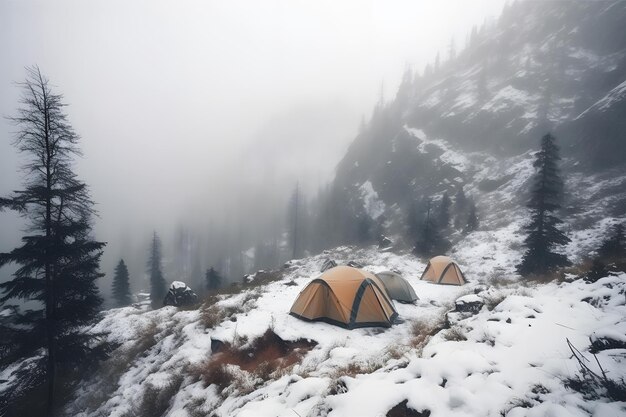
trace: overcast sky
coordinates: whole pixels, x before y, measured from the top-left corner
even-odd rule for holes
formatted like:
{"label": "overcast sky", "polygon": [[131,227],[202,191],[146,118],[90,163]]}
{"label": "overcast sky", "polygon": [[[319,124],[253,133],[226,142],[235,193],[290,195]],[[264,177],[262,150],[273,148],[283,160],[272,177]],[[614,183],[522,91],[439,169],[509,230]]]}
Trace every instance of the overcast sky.
{"label": "overcast sky", "polygon": [[[20,91],[13,83],[25,79],[24,66],[37,64],[66,99],[70,120],[81,137],[85,156],[76,164],[80,177],[89,184],[101,216],[96,225],[97,238],[115,243],[121,235],[144,234],[157,227],[170,228],[178,222],[210,217],[218,219],[245,201],[252,190],[281,198],[298,179],[309,192],[332,178],[333,169],[356,132],[361,117],[370,113],[382,90],[387,98],[394,94],[406,64],[420,70],[442,50],[443,57],[452,37],[460,49],[472,26],[500,13],[504,1],[494,0],[367,1],[363,0],[296,1],[217,1],[93,0],[58,1],[0,0],[0,115],[9,116],[15,112]],[[0,195],[20,187],[19,159],[11,144],[14,127],[0,119]],[[6,213],[0,213],[0,252],[16,246],[21,224]]]}

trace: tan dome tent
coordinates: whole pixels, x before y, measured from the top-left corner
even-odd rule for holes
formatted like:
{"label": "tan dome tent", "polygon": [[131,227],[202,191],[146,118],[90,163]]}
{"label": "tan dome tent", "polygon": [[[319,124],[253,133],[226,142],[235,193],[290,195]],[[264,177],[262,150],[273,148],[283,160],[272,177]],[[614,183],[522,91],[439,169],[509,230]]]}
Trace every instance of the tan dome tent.
{"label": "tan dome tent", "polygon": [[439,284],[458,285],[462,285],[468,282],[467,281],[462,272],[456,263],[451,258],[444,256],[436,256],[430,260],[421,278],[423,280],[430,281]]}
{"label": "tan dome tent", "polygon": [[338,266],[324,272],[320,277],[311,281],[299,294],[290,311],[292,316],[309,321],[321,321],[349,329],[374,326],[390,327],[397,316],[397,313],[386,291],[383,283],[374,275],[366,271],[346,266]]}
{"label": "tan dome tent", "polygon": [[397,273],[390,271],[386,271],[375,274],[384,284],[388,294],[393,300],[395,300],[406,303],[412,303],[419,299],[409,282]]}

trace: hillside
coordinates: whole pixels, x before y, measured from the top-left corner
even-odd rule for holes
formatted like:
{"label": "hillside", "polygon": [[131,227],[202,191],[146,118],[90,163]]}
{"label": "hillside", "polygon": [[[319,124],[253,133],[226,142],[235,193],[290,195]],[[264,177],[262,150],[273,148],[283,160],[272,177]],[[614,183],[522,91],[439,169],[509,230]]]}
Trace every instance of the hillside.
{"label": "hillside", "polygon": [[[467,47],[459,53],[415,76],[408,70],[393,101],[379,104],[368,123],[364,125],[338,166],[329,207],[347,207],[345,217],[363,218],[369,216],[375,230],[406,237],[406,221],[412,206],[427,198],[439,199],[445,191],[451,196],[464,188],[480,204],[492,191],[519,181],[526,173],[511,169],[505,174],[493,165],[511,166],[537,147],[540,139],[546,132],[554,133],[562,149],[564,174],[571,179],[566,205],[578,212],[588,184],[578,182],[591,173],[611,178],[624,175],[624,121],[626,58],[626,36],[621,28],[626,18],[626,3],[618,1],[558,2],[513,2],[505,9],[499,20],[472,33]],[[614,188],[602,191],[614,197],[605,209],[611,215],[623,215],[626,211],[626,201],[622,189]],[[363,195],[363,186],[380,200],[379,213],[369,213]],[[525,204],[526,193],[522,190],[515,198],[515,204]],[[343,234],[351,242],[353,234],[348,228]],[[590,193],[599,191],[592,185]]]}
{"label": "hillside", "polygon": [[[521,283],[505,275],[482,273],[490,242],[486,239],[465,255],[462,265],[471,283],[463,287],[439,286],[418,280],[425,263],[411,256],[379,252],[374,249],[339,248],[316,257],[291,262],[272,282],[231,295],[219,296],[216,305],[207,304],[197,310],[179,311],[172,306],[149,312],[144,306],[111,310],[93,331],[111,331],[109,339],[121,345],[98,374],[86,382],[66,414],[76,416],[291,416],[382,416],[400,403],[429,416],[505,415],[618,415],[625,407],[624,403],[596,400],[565,387],[565,380],[577,376],[577,366],[568,349],[566,338],[589,357],[589,340],[608,340],[618,344],[598,352],[598,360],[613,378],[624,374],[624,327],[626,275],[607,277],[593,284],[571,279],[541,285]],[[328,256],[342,263],[352,259],[364,263],[369,270],[397,269],[408,279],[420,298],[416,305],[395,304],[401,321],[389,329],[367,328],[349,331],[323,323],[306,323],[287,314],[293,300]],[[262,347],[294,344],[300,348],[273,356],[263,349],[249,362],[239,362],[227,353],[210,353],[216,340],[253,352],[261,336]],[[480,301],[484,305],[477,314],[451,313],[456,303]],[[281,339],[264,336],[268,329]]]}

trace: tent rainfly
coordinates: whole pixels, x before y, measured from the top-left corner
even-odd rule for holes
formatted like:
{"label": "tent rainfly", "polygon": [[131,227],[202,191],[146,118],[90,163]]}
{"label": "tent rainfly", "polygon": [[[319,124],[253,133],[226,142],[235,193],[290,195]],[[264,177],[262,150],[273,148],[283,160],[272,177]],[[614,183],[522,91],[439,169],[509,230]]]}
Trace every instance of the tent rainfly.
{"label": "tent rainfly", "polygon": [[290,315],[308,321],[321,321],[349,329],[365,327],[390,327],[398,315],[386,291],[384,284],[374,275],[366,271],[346,266],[337,266],[326,271],[318,278],[312,280],[300,293],[291,308]]}
{"label": "tent rainfly", "polygon": [[456,285],[462,285],[467,283],[467,280],[458,266],[451,258],[444,256],[436,256],[429,261],[422,275],[421,279],[424,280],[439,284]]}
{"label": "tent rainfly", "polygon": [[388,294],[394,300],[405,303],[413,303],[419,299],[409,282],[397,273],[390,271],[386,271],[375,274],[384,284]]}

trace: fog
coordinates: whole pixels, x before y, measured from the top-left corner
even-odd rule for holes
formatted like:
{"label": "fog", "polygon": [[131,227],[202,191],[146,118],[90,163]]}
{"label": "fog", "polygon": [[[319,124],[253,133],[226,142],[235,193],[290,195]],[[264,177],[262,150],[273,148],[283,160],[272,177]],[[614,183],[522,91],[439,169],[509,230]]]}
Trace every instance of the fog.
{"label": "fog", "polygon": [[[440,52],[444,56],[452,39],[461,48],[472,27],[501,12],[501,0],[461,1],[153,1],[4,1],[0,3],[0,115],[11,116],[17,107],[20,91],[14,83],[25,78],[24,66],[37,64],[66,99],[70,121],[82,138],[83,157],[75,164],[79,176],[89,185],[99,213],[93,232],[98,239],[108,242],[100,267],[108,276],[101,284],[106,293],[115,262],[122,256],[127,258],[137,288],[141,287],[147,248],[153,230],[163,238],[165,258],[174,263],[177,245],[194,246],[195,259],[182,262],[206,268],[228,252],[230,245],[243,250],[284,226],[285,207],[296,182],[309,199],[332,178],[334,169],[356,132],[361,120],[369,116],[377,100],[393,97],[406,66],[419,71]],[[0,119],[0,196],[21,187],[20,158],[11,144],[15,128],[5,119]],[[0,251],[8,251],[18,244],[25,223],[10,212],[0,213]],[[6,279],[11,268],[0,270],[0,279]]]}

